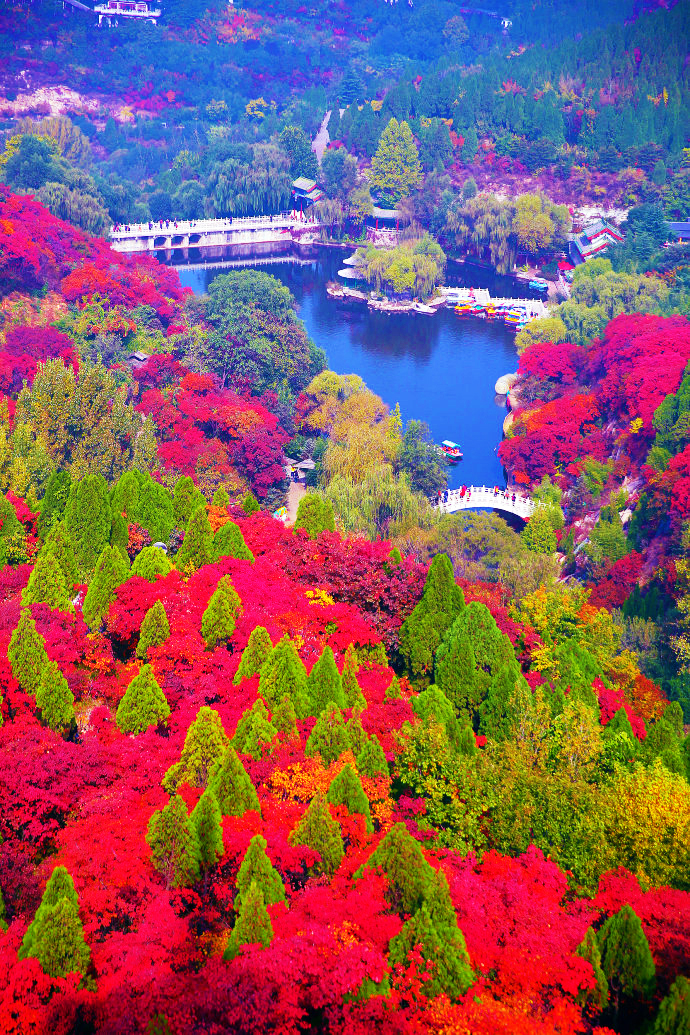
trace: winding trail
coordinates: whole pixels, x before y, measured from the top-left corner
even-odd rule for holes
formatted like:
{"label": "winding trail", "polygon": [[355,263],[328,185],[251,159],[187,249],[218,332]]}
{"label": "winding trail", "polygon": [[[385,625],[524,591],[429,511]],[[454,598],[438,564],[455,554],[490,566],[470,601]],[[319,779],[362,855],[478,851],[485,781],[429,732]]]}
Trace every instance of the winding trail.
{"label": "winding trail", "polygon": [[328,129],[328,125],[331,113],[329,109],[325,114],[316,136],[312,143],[312,149],[315,153],[320,165],[324,153],[330,141]]}

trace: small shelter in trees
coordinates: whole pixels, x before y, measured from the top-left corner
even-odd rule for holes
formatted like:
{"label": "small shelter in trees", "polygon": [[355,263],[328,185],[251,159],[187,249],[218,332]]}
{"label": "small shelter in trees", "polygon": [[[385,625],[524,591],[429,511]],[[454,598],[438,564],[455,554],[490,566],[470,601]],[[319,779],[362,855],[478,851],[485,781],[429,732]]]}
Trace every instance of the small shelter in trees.
{"label": "small shelter in trees", "polygon": [[293,207],[296,211],[298,207],[301,213],[324,198],[324,193],[317,185],[315,181],[306,177],[298,177],[292,184]]}
{"label": "small shelter in trees", "polygon": [[127,363],[131,366],[133,370],[139,369],[144,364],[145,364],[150,357],[147,353],[140,351],[134,351],[127,358]]}
{"label": "small shelter in trees", "polygon": [[584,226],[580,232],[569,235],[569,255],[573,265],[579,265],[594,257],[602,254],[611,244],[620,243],[624,240],[624,235],[611,223],[606,219],[602,217]]}
{"label": "small shelter in trees", "polygon": [[382,243],[394,246],[397,242],[400,213],[397,209],[390,209],[374,205],[370,216],[366,217],[367,238],[374,243]]}
{"label": "small shelter in trees", "polygon": [[148,22],[155,25],[161,14],[161,8],[148,0],[105,0],[105,2],[95,5],[94,12],[98,17],[98,24],[117,25],[120,19]]}

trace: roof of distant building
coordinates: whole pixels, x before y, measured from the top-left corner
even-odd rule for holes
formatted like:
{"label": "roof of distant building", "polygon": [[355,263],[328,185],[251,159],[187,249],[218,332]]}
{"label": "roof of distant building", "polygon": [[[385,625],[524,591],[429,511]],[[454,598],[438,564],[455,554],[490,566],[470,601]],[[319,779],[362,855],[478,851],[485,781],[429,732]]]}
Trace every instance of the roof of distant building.
{"label": "roof of distant building", "polygon": [[316,187],[316,181],[305,177],[298,177],[292,184],[292,189],[302,192],[308,193]]}
{"label": "roof of distant building", "polygon": [[673,236],[685,240],[690,238],[690,221],[673,221],[668,223],[669,228]]}
{"label": "roof of distant building", "polygon": [[380,219],[397,220],[399,217],[399,211],[396,209],[392,209],[374,206],[372,212],[372,217]]}
{"label": "roof of distant building", "polygon": [[624,236],[616,226],[602,217],[589,223],[577,234],[570,234],[570,252],[571,258],[577,258],[581,261],[585,261],[608,248],[613,243],[619,243],[624,240]]}

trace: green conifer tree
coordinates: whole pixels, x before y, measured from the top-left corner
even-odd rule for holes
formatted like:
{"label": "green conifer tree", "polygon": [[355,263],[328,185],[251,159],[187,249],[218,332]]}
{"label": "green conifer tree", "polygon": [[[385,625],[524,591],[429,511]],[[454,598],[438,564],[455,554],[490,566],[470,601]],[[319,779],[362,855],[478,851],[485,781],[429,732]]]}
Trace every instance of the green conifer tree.
{"label": "green conifer tree", "polygon": [[538,553],[545,554],[553,553],[557,548],[558,543],[549,516],[548,509],[538,506],[519,535],[528,550]]}
{"label": "green conifer tree", "polygon": [[199,878],[200,864],[200,850],[195,829],[191,822],[183,799],[176,793],[163,809],[155,812],[150,819],[146,839],[151,851],[151,857],[154,868],[163,874],[167,887],[188,887]]}
{"label": "green conifer tree", "polygon": [[288,695],[284,695],[274,712],[272,718],[272,722],[278,732],[282,734],[287,740],[296,738],[298,737],[297,718],[294,706],[291,699]]}
{"label": "green conifer tree", "polygon": [[158,646],[166,641],[170,634],[170,627],[163,603],[158,599],[146,613],[141,625],[139,639],[136,651],[137,657],[143,660],[147,659],[148,648]]}
{"label": "green conifer tree", "polygon": [[624,707],[621,707],[604,728],[602,740],[605,756],[610,764],[628,764],[634,760],[639,752],[639,742],[636,738]]}
{"label": "green conifer tree", "polygon": [[259,673],[262,667],[270,655],[272,650],[271,640],[267,630],[263,627],[257,626],[251,631],[247,645],[242,653],[241,660],[232,683],[238,685],[243,679],[247,679]]}
{"label": "green conifer tree", "polygon": [[83,603],[82,610],[84,619],[91,628],[100,626],[110,607],[111,603],[115,600],[117,588],[125,582],[129,575],[129,561],[124,559],[118,548],[107,545],[99,557]]}
{"label": "green conifer tree", "polygon": [[389,773],[388,764],[384,753],[377,736],[373,733],[368,739],[361,751],[356,757],[357,767],[360,773],[371,778],[379,776],[389,777]]}
{"label": "green conifer tree", "polygon": [[265,748],[269,746],[278,733],[277,727],[269,720],[267,709],[262,699],[257,699],[251,709],[245,711],[239,721],[232,743],[236,751],[247,754],[256,761],[261,758]]}
{"label": "green conifer tree", "polygon": [[111,524],[111,528],[109,542],[110,546],[116,549],[129,564],[129,558],[128,550],[129,542],[129,530],[125,519],[123,515],[117,513],[113,513]]}
{"label": "green conifer tree", "polygon": [[116,712],[116,722],[122,733],[129,734],[139,734],[151,726],[156,726],[166,721],[170,714],[170,707],[160,686],[156,680],[151,666],[147,664],[143,666],[128,686]]}
{"label": "green conifer tree", "polygon": [[254,786],[234,748],[229,744],[221,760],[215,768],[208,784],[215,796],[223,815],[231,815],[242,816],[247,810],[261,812],[260,803]]}
{"label": "green conifer tree", "polygon": [[275,709],[285,694],[291,698],[298,718],[302,719],[311,714],[306,688],[307,678],[306,670],[292,641],[286,634],[275,646],[260,671],[259,693],[271,708]]}
{"label": "green conifer tree", "polygon": [[53,470],[48,479],[36,525],[38,534],[42,540],[46,539],[54,527],[62,520],[69,495],[71,484],[71,477],[68,470]]}
{"label": "green conifer tree", "polygon": [[246,896],[251,884],[255,883],[261,892],[264,902],[267,906],[286,899],[284,885],[279,874],[272,864],[266,852],[267,842],[265,838],[260,835],[255,835],[251,840],[239,869],[236,883],[237,893],[234,903],[235,909],[239,910],[242,902]]}
{"label": "green conifer tree", "polygon": [[95,569],[97,561],[109,543],[111,524],[111,511],[109,495],[105,478],[99,474],[88,474],[80,481],[72,483],[65,511],[64,519],[67,536],[72,546],[77,568],[80,575],[87,580],[91,579]]}
{"label": "green conifer tree", "polygon": [[289,842],[293,845],[303,845],[311,848],[319,853],[322,860],[310,868],[310,873],[324,873],[331,876],[339,866],[344,854],[344,849],[339,825],[331,816],[324,795],[319,792],[313,797],[307,810],[289,837]]}
{"label": "green conifer tree", "polygon": [[332,806],[345,805],[350,813],[364,816],[367,831],[371,833],[373,829],[369,801],[364,791],[360,778],[350,765],[346,764],[340,772],[332,780],[327,793],[327,800]]}
{"label": "green conifer tree", "polygon": [[213,561],[213,534],[204,503],[196,509],[189,520],[182,545],[177,554],[175,560],[176,565],[179,570],[192,572]]}
{"label": "green conifer tree", "polygon": [[243,559],[253,562],[254,556],[247,546],[239,526],[234,521],[229,521],[217,530],[213,539],[213,552],[215,560],[225,556],[237,559]]}
{"label": "green conifer tree", "polygon": [[27,607],[34,603],[46,603],[51,609],[66,612],[70,612],[74,610],[72,603],[68,595],[64,575],[59,562],[53,553],[49,551],[44,551],[38,556],[26,586],[22,593],[22,606]]}
{"label": "green conifer tree", "polygon": [[399,650],[412,677],[422,682],[429,682],[433,669],[435,653],[447,631],[466,606],[461,588],[456,585],[451,561],[445,554],[437,554],[433,560],[428,573],[422,598],[400,629]]}
{"label": "green conifer tree", "polygon": [[237,617],[241,611],[241,601],[228,576],[224,576],[220,580],[216,590],[211,597],[202,617],[201,632],[205,642],[207,650],[213,650],[220,641],[228,639],[234,631]]}
{"label": "green conifer tree", "polygon": [[469,636],[460,622],[455,622],[449,631],[437,651],[435,663],[435,681],[457,711],[465,711],[472,717],[481,701],[481,684],[477,677],[477,670],[474,652]]}
{"label": "green conifer tree", "polygon": [[34,933],[32,956],[35,956],[44,972],[51,977],[64,977],[68,974],[76,972],[85,975],[91,961],[91,952],[84,938],[83,926],[76,906],[67,898],[62,898],[53,905],[45,908],[42,912]]}
{"label": "green conifer tree", "polygon": [[393,116],[381,134],[376,152],[372,159],[372,186],[382,191],[386,197],[395,202],[410,195],[421,179],[421,167],[417,148],[407,121],[398,122]]}
{"label": "green conifer tree", "polygon": [[602,1012],[607,1006],[609,997],[607,980],[601,967],[601,955],[596,934],[591,926],[589,927],[583,940],[576,950],[576,954],[590,963],[593,969],[595,981],[594,987],[578,993],[578,1004],[591,1006],[598,1013]]}
{"label": "green conifer tree", "polygon": [[597,940],[601,955],[601,968],[609,983],[612,1004],[617,1014],[621,998],[637,1002],[651,999],[656,987],[656,970],[649,946],[639,918],[627,903],[619,912],[611,916],[597,933]]}
{"label": "green conifer tree", "polygon": [[164,577],[174,569],[172,563],[165,552],[160,547],[148,546],[139,552],[134,560],[131,570],[131,576],[139,576],[154,584],[159,576]]}
{"label": "green conifer tree", "polygon": [[354,645],[350,644],[346,649],[342,674],[342,685],[347,707],[354,709],[364,709],[368,706],[357,679],[357,673],[359,669],[359,661]]}
{"label": "green conifer tree", "polygon": [[509,740],[513,734],[515,718],[516,691],[528,687],[516,661],[514,661],[505,665],[491,683],[487,696],[478,709],[480,733],[498,742]]}
{"label": "green conifer tree", "polygon": [[219,486],[214,493],[212,500],[212,504],[214,507],[218,507],[225,510],[229,505],[230,501],[230,497],[227,491],[223,486]]}
{"label": "green conifer tree", "polygon": [[34,919],[27,929],[18,953],[19,960],[29,957],[35,957],[35,940],[36,932],[44,912],[56,905],[62,899],[68,900],[78,911],[78,898],[71,875],[64,866],[58,866],[53,869],[44,891],[41,902],[35,915]]}
{"label": "green conifer tree", "polygon": [[140,523],[139,503],[140,485],[141,479],[137,471],[129,470],[122,474],[113,488],[110,495],[112,515],[124,516],[125,524]]}
{"label": "green conifer tree", "polygon": [[202,870],[206,870],[216,864],[222,856],[224,851],[222,825],[222,816],[219,805],[213,792],[210,788],[206,788],[191,814],[190,821],[195,833],[199,848],[199,860]]}
{"label": "green conifer tree", "polygon": [[60,566],[68,595],[70,594],[78,576],[75,559],[64,521],[61,521],[53,526],[45,542],[41,554],[54,556]]}
{"label": "green conifer tree", "polygon": [[162,781],[163,786],[167,793],[172,794],[183,781],[194,787],[205,787],[216,764],[222,759],[229,742],[218,713],[208,706],[202,706],[187,732],[180,760],[168,769]]}
{"label": "green conifer tree", "polygon": [[346,725],[346,729],[351,750],[355,757],[358,757],[369,742],[369,738],[362,725],[359,713],[354,713]]}
{"label": "green conifer tree", "polygon": [[330,703],[319,715],[305,746],[305,756],[311,757],[317,754],[321,756],[323,763],[327,766],[344,752],[351,749],[346,727],[338,704]]}
{"label": "green conifer tree", "polygon": [[4,932],[7,930],[8,926],[6,918],[6,910],[4,901],[1,889],[0,890],[0,932]]}
{"label": "green conifer tree", "polygon": [[261,509],[259,502],[251,492],[247,492],[244,497],[241,504],[241,508],[248,517]]}
{"label": "green conifer tree", "polygon": [[669,994],[662,1000],[653,1030],[653,1035],[690,1035],[690,979],[679,975],[670,987]]}
{"label": "green conifer tree", "polygon": [[428,906],[424,902],[414,915],[404,923],[402,931],[391,940],[389,955],[389,963],[392,967],[398,965],[409,966],[408,954],[418,949],[424,962],[431,965],[428,979],[423,982],[421,990],[426,997],[433,998],[444,992],[451,999],[459,999],[475,980],[466,949],[455,941],[445,941],[439,934],[430,915]]}
{"label": "green conifer tree", "polygon": [[148,531],[152,542],[167,542],[175,525],[174,506],[170,492],[166,487],[152,478],[150,474],[147,473],[141,476],[139,492],[139,514],[138,523]]}
{"label": "green conifer tree", "polygon": [[435,871],[425,859],[418,841],[413,838],[402,823],[397,823],[388,832],[364,865],[354,876],[360,876],[366,867],[380,867],[389,880],[386,897],[392,908],[402,915],[415,913],[426,900],[432,896],[436,886]]}
{"label": "green conifer tree", "polygon": [[238,955],[242,945],[261,945],[266,948],[273,940],[273,931],[270,919],[264,903],[262,894],[256,883],[252,882],[241,904],[238,918],[230,936],[224,955],[224,960],[232,960]]}
{"label": "green conifer tree", "polygon": [[205,506],[205,500],[201,492],[195,485],[191,477],[181,476],[175,484],[173,492],[173,511],[174,521],[177,528],[187,528],[190,519],[196,510],[201,506]]}
{"label": "green conifer tree", "polygon": [[331,703],[336,704],[339,709],[345,709],[347,704],[343,690],[342,681],[336,665],[334,655],[331,647],[327,645],[323,648],[321,656],[315,663],[307,680],[307,693],[310,705],[311,714],[318,715]]}
{"label": "green conifer tree", "polygon": [[12,634],[8,650],[8,657],[12,670],[13,675],[23,690],[35,695],[48,660],[42,636],[37,632],[35,624],[28,609],[21,609],[19,623]]}
{"label": "green conifer tree", "polygon": [[293,530],[295,532],[299,529],[303,529],[310,538],[316,538],[321,531],[335,531],[335,524],[332,503],[328,500],[315,493],[307,493],[299,502]]}
{"label": "green conifer tree", "polygon": [[453,706],[440,688],[433,684],[411,701],[413,711],[423,722],[433,716],[445,728],[449,742],[454,749],[458,751],[460,743],[461,727],[457,719]]}
{"label": "green conifer tree", "polygon": [[56,662],[48,661],[43,670],[36,693],[36,706],[40,709],[43,722],[55,731],[63,732],[69,728],[75,720],[74,705],[74,697],[67,683]]}

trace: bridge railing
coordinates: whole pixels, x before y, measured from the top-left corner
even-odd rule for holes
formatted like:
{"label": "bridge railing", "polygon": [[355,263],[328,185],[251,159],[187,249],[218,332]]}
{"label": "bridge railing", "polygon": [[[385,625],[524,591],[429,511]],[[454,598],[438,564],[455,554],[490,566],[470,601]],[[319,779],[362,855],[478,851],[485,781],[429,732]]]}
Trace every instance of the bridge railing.
{"label": "bridge railing", "polygon": [[247,228],[317,226],[319,223],[297,213],[272,216],[251,216],[213,219],[181,220],[164,222],[156,221],[136,224],[130,223],[110,227],[110,238],[117,240],[155,236],[176,236],[199,233],[210,233],[229,230]]}
{"label": "bridge railing", "polygon": [[524,518],[530,517],[534,510],[536,505],[531,497],[509,490],[486,486],[470,486],[463,489],[450,489],[439,498],[429,500],[433,507],[445,513],[451,513],[476,507],[497,509],[513,513]]}

